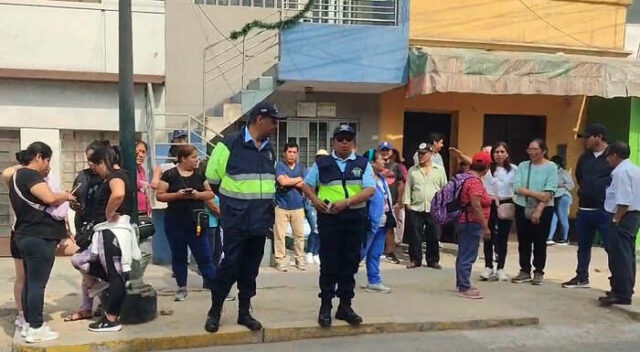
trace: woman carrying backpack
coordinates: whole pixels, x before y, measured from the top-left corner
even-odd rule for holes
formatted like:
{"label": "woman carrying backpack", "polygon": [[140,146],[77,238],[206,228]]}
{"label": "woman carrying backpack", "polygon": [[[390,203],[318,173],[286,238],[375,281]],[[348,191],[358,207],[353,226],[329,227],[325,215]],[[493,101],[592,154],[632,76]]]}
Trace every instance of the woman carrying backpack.
{"label": "woman carrying backpack", "polygon": [[464,209],[455,226],[458,237],[458,251],[456,259],[456,284],[460,298],[479,299],[483,298],[479,290],[471,286],[470,280],[472,267],[477,257],[481,237],[486,240],[490,239],[491,234],[488,224],[491,203],[492,199],[487,192],[483,184],[482,179],[488,172],[492,157],[486,152],[478,152],[472,158],[470,168],[460,191],[459,200]]}

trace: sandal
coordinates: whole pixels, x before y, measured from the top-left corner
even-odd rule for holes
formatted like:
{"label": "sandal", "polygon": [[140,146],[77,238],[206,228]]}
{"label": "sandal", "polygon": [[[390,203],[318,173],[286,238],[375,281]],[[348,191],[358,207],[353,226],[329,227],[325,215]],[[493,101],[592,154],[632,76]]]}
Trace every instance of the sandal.
{"label": "sandal", "polygon": [[74,321],[92,319],[93,315],[91,311],[78,311],[68,315],[64,318],[64,322],[70,322]]}

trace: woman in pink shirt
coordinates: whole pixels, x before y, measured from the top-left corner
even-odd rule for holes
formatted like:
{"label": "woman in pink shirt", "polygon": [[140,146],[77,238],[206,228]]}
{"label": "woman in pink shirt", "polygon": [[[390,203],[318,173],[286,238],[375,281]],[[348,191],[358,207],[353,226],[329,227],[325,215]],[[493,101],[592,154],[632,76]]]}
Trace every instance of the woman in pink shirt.
{"label": "woman in pink shirt", "polygon": [[[137,196],[138,212],[139,216],[151,216],[152,209],[149,195],[150,189],[146,171],[143,165],[146,161],[148,150],[147,144],[143,140],[139,139],[136,142],[137,184]],[[140,241],[139,246],[141,252],[140,269],[140,277],[144,274],[147,265],[151,262],[152,256],[152,246],[151,241],[152,237],[148,237]]]}

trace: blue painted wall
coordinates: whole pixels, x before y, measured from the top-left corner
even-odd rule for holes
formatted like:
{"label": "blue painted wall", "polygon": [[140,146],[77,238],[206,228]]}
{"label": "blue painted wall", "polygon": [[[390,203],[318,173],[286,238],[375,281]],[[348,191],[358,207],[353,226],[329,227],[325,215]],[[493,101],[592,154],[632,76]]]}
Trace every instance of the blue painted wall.
{"label": "blue painted wall", "polygon": [[283,32],[281,38],[281,60],[278,67],[278,80],[285,80],[363,83],[378,83],[401,84],[406,82],[407,68],[409,21],[409,0],[399,0],[398,19],[398,26],[346,25],[301,23]]}

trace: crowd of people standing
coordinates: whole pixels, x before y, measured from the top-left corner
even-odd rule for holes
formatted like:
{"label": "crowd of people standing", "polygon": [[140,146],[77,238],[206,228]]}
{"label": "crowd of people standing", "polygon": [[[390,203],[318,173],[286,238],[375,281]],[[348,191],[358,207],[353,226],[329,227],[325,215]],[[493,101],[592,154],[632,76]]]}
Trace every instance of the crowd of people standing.
{"label": "crowd of people standing", "polygon": [[[171,250],[172,270],[177,286],[175,301],[186,301],[189,256],[194,256],[205,288],[210,290],[212,302],[204,328],[210,332],[218,331],[224,300],[230,300],[231,285],[238,283],[238,323],[256,331],[263,326],[251,313],[251,300],[256,294],[256,281],[267,237],[272,228],[276,271],[289,271],[286,243],[287,233],[291,230],[295,269],[305,271],[308,264],[320,265],[318,325],[328,328],[332,323],[333,297],[340,298],[335,317],[356,326],[364,320],[353,308],[358,267],[364,263],[367,274],[366,292],[389,294],[393,289],[383,283],[380,258],[399,265],[398,244],[408,243],[408,270],[424,265],[439,271],[442,227],[449,224],[454,228],[458,247],[455,267],[457,294],[466,299],[483,299],[481,291],[472,285],[471,270],[483,242],[485,267],[478,279],[543,285],[548,245],[569,242],[569,210],[572,203],[573,178],[560,156],[550,157],[545,140],[533,139],[526,149],[528,160],[513,164],[508,143],[497,141],[469,157],[452,147],[452,155],[460,160],[461,169],[449,179],[440,152],[445,144],[443,135],[433,134],[415,150],[415,164],[407,170],[398,151],[387,140],[360,155],[356,154],[356,129],[340,124],[332,133],[332,153],[320,149],[311,168],[298,163],[298,145],[287,142],[277,163],[269,138],[281,117],[274,104],[260,103],[250,112],[248,125],[216,145],[208,161],[202,162],[197,148],[183,142],[171,148],[168,163],[153,172],[151,183],[143,166],[149,149],[144,141],[136,141],[137,180],[130,180],[120,161],[119,150],[105,141],[90,142],[85,152],[89,167],[78,173],[72,191],[61,192],[49,175],[52,151],[48,145],[37,141],[16,155],[17,165],[2,172],[16,220],[12,227],[11,248],[17,276],[14,292],[19,311],[16,323],[29,344],[59,337],[43,321],[44,292],[57,250],[68,237],[65,249],[74,252],[71,262],[82,276],[82,302],[79,310],[65,317],[65,322],[93,318],[98,310],[99,319],[88,326],[90,332],[119,331],[121,310],[130,280],[141,277],[151,257],[151,237],[142,237],[132,219],[134,203],[145,222],[151,215],[151,189],[156,191],[156,200],[167,203],[163,228]],[[597,230],[609,257],[612,290],[599,300],[603,305],[630,304],[635,280],[635,239],[640,222],[640,169],[629,161],[630,147],[621,141],[608,145],[605,126],[590,125],[582,135],[586,149],[576,166],[579,206],[576,230],[578,238],[578,263],[575,277],[561,285],[567,288],[589,288],[588,269],[592,244]],[[505,272],[509,235],[515,222],[520,272],[512,278]],[[75,235],[64,225],[69,206],[75,211]],[[305,248],[304,219],[310,228]],[[178,130],[173,139],[179,143],[185,134]],[[97,310],[93,298],[101,297]]]}

